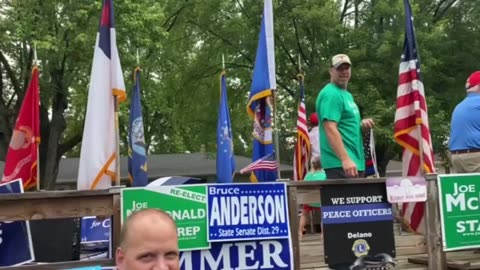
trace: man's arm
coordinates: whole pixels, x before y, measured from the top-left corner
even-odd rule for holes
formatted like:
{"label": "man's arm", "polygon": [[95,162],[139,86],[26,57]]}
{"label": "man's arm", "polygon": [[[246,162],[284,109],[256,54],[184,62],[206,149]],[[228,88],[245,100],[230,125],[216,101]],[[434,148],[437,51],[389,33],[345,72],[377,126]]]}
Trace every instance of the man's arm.
{"label": "man's arm", "polygon": [[330,145],[339,159],[342,161],[342,166],[347,176],[355,177],[358,176],[357,166],[351,159],[348,154],[345,148],[340,134],[338,130],[336,122],[332,121],[325,120],[323,123],[325,132]]}

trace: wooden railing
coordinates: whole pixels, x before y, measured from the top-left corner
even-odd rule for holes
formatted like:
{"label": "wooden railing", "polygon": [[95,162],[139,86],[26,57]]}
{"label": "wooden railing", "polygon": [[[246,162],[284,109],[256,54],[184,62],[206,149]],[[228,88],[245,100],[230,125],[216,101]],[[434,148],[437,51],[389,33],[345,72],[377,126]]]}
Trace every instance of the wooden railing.
{"label": "wooden railing", "polygon": [[[120,194],[118,189],[113,189],[109,190],[81,191],[50,191],[32,192],[21,194],[0,194],[0,220],[4,221],[33,220],[82,217],[87,216],[113,216],[112,224],[113,232],[112,242],[113,246],[117,246],[120,233]],[[114,265],[114,259],[101,259],[103,260],[80,261],[76,261],[26,266],[8,267],[8,269],[61,269],[88,266],[95,265],[110,266]]]}
{"label": "wooden railing", "polygon": [[[87,216],[112,216],[113,236],[112,234],[113,248],[118,245],[121,226],[120,221],[120,191],[117,187],[109,190],[83,191],[44,191],[20,194],[0,194],[0,221],[33,220],[63,218],[71,218]],[[320,198],[320,187],[326,185],[342,185],[366,183],[384,183],[386,179],[349,179],[321,181],[301,182],[286,181],[287,185],[289,213],[295,270],[300,270],[300,253],[298,233],[298,205],[303,204],[319,202]],[[12,267],[7,269],[51,269],[70,268],[94,265],[110,266],[114,265],[114,259],[102,259],[104,260],[76,261],[39,265]],[[429,246],[429,253],[437,252],[437,248]],[[438,241],[436,237],[430,237],[432,241]],[[441,268],[429,268],[433,269],[443,269]]]}

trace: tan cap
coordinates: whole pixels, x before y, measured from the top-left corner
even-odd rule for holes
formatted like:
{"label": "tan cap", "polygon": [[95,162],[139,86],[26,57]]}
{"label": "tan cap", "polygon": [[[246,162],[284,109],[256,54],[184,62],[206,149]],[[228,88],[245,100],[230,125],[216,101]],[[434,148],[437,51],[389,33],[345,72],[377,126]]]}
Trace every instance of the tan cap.
{"label": "tan cap", "polygon": [[337,68],[341,65],[345,63],[351,65],[351,62],[349,57],[345,54],[336,54],[332,59],[332,66],[336,68]]}

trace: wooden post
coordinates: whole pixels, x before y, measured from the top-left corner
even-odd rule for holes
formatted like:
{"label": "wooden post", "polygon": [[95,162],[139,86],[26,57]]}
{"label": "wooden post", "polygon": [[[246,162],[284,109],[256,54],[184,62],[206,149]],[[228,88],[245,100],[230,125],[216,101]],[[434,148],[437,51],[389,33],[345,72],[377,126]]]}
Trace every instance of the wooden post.
{"label": "wooden post", "polygon": [[447,268],[446,257],[442,247],[441,227],[439,212],[439,204],[437,186],[437,174],[426,174],[427,186],[427,199],[425,212],[426,232],[427,247],[428,261],[428,269],[437,270],[446,270]]}
{"label": "wooden post", "polygon": [[297,197],[297,187],[293,186],[287,186],[288,198],[289,217],[290,225],[290,231],[292,242],[292,252],[294,267],[295,270],[300,270],[300,249],[298,231],[298,213],[297,208],[298,210]]}
{"label": "wooden post", "polygon": [[120,193],[115,193],[112,198],[113,202],[113,214],[111,226],[111,243],[112,257],[115,258],[115,253],[116,249],[120,244],[121,221],[121,197]]}

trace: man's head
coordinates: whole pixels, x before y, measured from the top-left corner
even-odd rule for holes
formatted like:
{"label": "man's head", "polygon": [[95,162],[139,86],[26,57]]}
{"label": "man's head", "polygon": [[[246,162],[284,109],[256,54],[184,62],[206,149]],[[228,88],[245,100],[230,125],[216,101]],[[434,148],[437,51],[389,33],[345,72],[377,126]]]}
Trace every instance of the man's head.
{"label": "man's head", "polygon": [[157,209],[146,209],[135,212],[128,217],[122,228],[120,241],[120,245],[116,251],[116,262],[118,270],[179,270],[179,254],[177,230],[176,225],[172,218],[166,213]]}
{"label": "man's head", "polygon": [[480,92],[480,71],[475,71],[477,72],[472,73],[467,80],[466,84],[466,88],[465,86],[467,92]]}
{"label": "man's head", "polygon": [[319,156],[313,156],[311,160],[312,166],[315,171],[321,170],[322,169],[321,165],[320,158]]}
{"label": "man's head", "polygon": [[329,72],[330,74],[330,78],[331,82],[336,84],[338,86],[343,89],[347,89],[348,83],[350,79],[351,75],[351,63],[350,59],[347,55],[343,54],[336,54],[332,59],[332,64]]}

